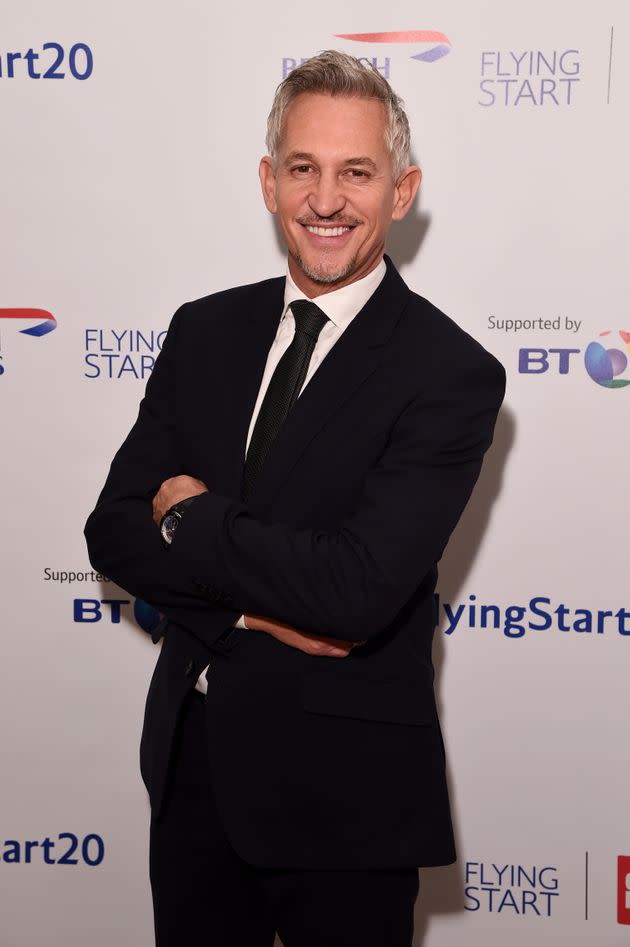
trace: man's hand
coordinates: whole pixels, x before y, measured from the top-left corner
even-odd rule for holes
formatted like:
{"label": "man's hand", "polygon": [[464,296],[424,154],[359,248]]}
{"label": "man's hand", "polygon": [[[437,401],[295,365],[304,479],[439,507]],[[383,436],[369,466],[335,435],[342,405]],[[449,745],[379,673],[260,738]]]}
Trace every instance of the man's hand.
{"label": "man's hand", "polygon": [[208,492],[208,488],[202,481],[187,475],[180,475],[168,479],[164,481],[152,501],[153,513],[153,519],[158,527],[164,515],[173,505],[185,499]]}
{"label": "man's hand", "polygon": [[298,630],[290,626],[274,620],[260,616],[250,615],[243,615],[247,629],[263,631],[271,635],[281,642],[312,656],[327,657],[347,657],[353,648],[366,642],[349,642],[324,636],[318,637]]}
{"label": "man's hand", "polygon": [[[283,643],[312,656],[329,657],[347,657],[352,649],[366,642],[349,642],[325,636],[314,636],[277,621],[262,616],[244,615],[247,629],[262,631],[271,635]],[[168,479],[162,483],[152,502],[154,523],[159,526],[164,515],[171,507],[182,500],[208,492],[208,488],[202,481],[187,475],[180,475]]]}

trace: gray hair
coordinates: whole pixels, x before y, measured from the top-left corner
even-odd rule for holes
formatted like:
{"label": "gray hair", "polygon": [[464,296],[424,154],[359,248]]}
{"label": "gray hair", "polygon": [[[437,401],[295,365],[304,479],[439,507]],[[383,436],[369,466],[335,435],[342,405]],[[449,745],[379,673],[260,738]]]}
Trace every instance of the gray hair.
{"label": "gray hair", "polygon": [[402,99],[394,92],[386,79],[369,61],[356,59],[348,54],[333,50],[326,50],[305,62],[290,73],[277,88],[267,124],[266,144],[270,156],[275,161],[278,155],[286,112],[292,101],[302,93],[316,93],[352,97],[376,99],[384,105],[386,116],[385,138],[392,160],[394,181],[409,164],[410,140],[410,128]]}

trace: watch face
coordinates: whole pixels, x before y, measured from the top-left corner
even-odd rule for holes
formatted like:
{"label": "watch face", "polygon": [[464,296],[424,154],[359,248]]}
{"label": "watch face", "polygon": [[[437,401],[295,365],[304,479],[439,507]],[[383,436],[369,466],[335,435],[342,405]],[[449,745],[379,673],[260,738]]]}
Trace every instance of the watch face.
{"label": "watch face", "polygon": [[161,533],[163,538],[166,543],[171,544],[172,542],[175,531],[180,521],[180,517],[172,513],[166,515],[161,524]]}

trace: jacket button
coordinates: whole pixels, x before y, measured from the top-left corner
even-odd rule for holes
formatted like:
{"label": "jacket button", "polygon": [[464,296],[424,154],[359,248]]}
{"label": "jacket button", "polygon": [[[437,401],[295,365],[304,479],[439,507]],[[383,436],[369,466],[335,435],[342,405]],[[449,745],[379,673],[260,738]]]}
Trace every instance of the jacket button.
{"label": "jacket button", "polygon": [[185,676],[187,677],[191,676],[194,670],[194,663],[192,659],[190,659],[187,663],[184,672]]}

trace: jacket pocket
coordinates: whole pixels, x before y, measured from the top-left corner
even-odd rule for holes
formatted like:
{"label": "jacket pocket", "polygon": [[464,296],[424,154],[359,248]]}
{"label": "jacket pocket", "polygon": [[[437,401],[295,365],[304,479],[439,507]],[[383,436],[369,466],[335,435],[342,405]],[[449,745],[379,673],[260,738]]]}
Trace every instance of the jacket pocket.
{"label": "jacket pocket", "polygon": [[326,674],[316,673],[305,678],[302,687],[302,707],[309,713],[416,726],[428,726],[438,722],[433,691],[420,684],[416,686],[408,682],[400,683],[396,681],[333,677]]}

